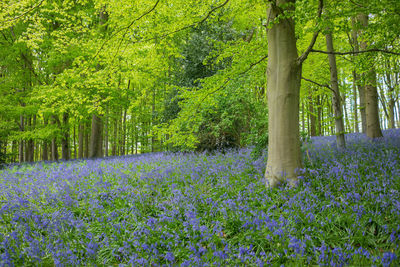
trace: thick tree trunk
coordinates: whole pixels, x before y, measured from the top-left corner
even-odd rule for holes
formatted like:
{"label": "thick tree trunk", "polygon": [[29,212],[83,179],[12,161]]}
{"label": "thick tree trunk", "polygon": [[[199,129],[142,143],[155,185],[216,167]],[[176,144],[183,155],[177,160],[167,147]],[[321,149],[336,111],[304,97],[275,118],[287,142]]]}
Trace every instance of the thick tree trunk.
{"label": "thick tree trunk", "polygon": [[[336,139],[338,148],[341,149],[345,148],[345,142],[344,131],[345,133],[343,118],[342,107],[340,93],[338,83],[337,67],[336,62],[336,58],[334,54],[328,54],[330,69],[331,86],[333,91],[333,96],[332,101],[334,111],[335,119]],[[326,34],[326,38],[327,52],[334,52],[332,34]]]}
{"label": "thick tree trunk", "polygon": [[62,159],[65,160],[69,160],[69,125],[68,127],[69,114],[65,112],[63,114],[62,122],[63,120],[62,129],[62,136],[61,140],[62,152]]}
{"label": "thick tree trunk", "polygon": [[[299,127],[299,97],[301,73],[301,65],[298,61],[295,32],[295,26],[293,18],[281,18],[268,30],[268,59],[267,78],[268,84],[267,88],[268,98],[269,112],[268,116],[269,124],[268,158],[265,175],[268,187],[277,187],[282,181],[286,180],[292,185],[296,184],[298,169],[302,167],[300,150]],[[294,10],[294,1],[282,0],[277,2],[278,8],[271,5],[269,12],[270,18],[274,19],[282,12],[280,9],[287,9]]]}
{"label": "thick tree trunk", "polygon": [[92,115],[92,119],[91,136],[90,141],[89,158],[96,158],[101,157],[103,156],[102,145],[102,135],[103,129],[102,118],[99,116],[95,114]]}
{"label": "thick tree trunk", "polygon": [[[371,138],[383,137],[382,135],[379,118],[378,99],[378,95],[376,81],[376,74],[375,69],[372,64],[369,69],[365,74],[365,101],[366,123],[366,135]],[[367,27],[368,23],[368,15],[364,14],[359,14],[358,19],[363,27]],[[368,46],[366,40],[360,41],[360,46],[362,50],[368,49]]]}
{"label": "thick tree trunk", "polygon": [[78,150],[78,158],[83,158],[84,150],[84,142],[85,128],[83,123],[80,123],[79,125],[78,142],[79,149]]}

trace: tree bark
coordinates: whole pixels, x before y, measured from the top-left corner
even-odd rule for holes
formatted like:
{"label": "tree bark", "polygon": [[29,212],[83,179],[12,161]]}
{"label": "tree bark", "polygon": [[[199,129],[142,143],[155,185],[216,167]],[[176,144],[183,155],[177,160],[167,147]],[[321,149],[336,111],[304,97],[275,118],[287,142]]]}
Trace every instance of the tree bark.
{"label": "tree bark", "polygon": [[[91,133],[89,153],[89,158],[103,157],[103,116],[100,114],[93,113],[92,118],[92,122]],[[105,24],[108,19],[108,14],[106,10],[106,9],[105,5],[100,11],[99,16],[99,22],[100,28],[103,33],[105,33],[107,29],[107,25],[105,25]],[[95,69],[100,70],[101,68],[100,64],[99,63]]]}
{"label": "tree bark", "polygon": [[121,139],[122,137],[121,144],[121,155],[125,155],[126,153],[126,121],[127,111],[128,110],[124,109],[123,114],[122,128],[121,126],[122,130],[122,134]]}
{"label": "tree bark", "polygon": [[313,99],[311,91],[310,90],[309,101],[309,125],[309,133],[311,137],[316,136],[317,136],[317,132],[316,121],[317,117],[315,114]]}
{"label": "tree bark", "polygon": [[102,118],[99,116],[93,113],[92,118],[91,134],[90,141],[89,158],[98,158],[103,156],[102,145],[102,133],[103,129]]}
{"label": "tree bark", "polygon": [[85,128],[83,123],[80,123],[79,125],[78,142],[79,149],[78,150],[78,158],[83,158],[84,150],[84,138],[85,132],[84,134]]}
{"label": "tree bark", "polygon": [[111,154],[112,152],[112,156],[116,156],[117,154],[117,150],[118,134],[118,123],[119,119],[115,119],[114,127],[113,132],[114,130],[113,134],[113,138],[112,149]]}
{"label": "tree bark", "polygon": [[[28,162],[33,162],[34,156],[34,144],[32,138],[29,138],[25,143],[25,161]],[[31,131],[32,129],[32,117],[30,116],[28,116],[26,120],[27,121],[27,125],[28,131]]]}
{"label": "tree bark", "polygon": [[356,80],[357,82],[356,72],[357,71],[353,70],[353,103],[354,121],[354,130],[357,134],[359,132],[358,117],[357,100],[357,91]]}
{"label": "tree bark", "polygon": [[[58,152],[57,137],[53,137],[51,144],[51,156],[53,161],[58,161],[59,157]],[[56,123],[59,127],[59,123],[60,124],[58,119],[54,114],[53,117],[53,125],[56,125]]]}
{"label": "tree bark", "polygon": [[89,136],[90,126],[90,122],[87,122],[86,125],[84,133],[84,158],[88,158],[89,156]]}
{"label": "tree bark", "polygon": [[62,136],[61,140],[62,152],[62,159],[65,160],[69,160],[69,127],[68,125],[69,115],[66,111],[65,113],[64,111],[62,121],[63,121],[62,128]]}
{"label": "tree bark", "polygon": [[[268,119],[269,123],[268,159],[266,168],[265,177],[267,181],[267,186],[271,187],[275,187],[285,180],[292,185],[296,184],[298,174],[297,172],[302,166],[300,150],[299,127],[299,96],[301,77],[301,64],[298,60],[295,32],[295,27],[294,20],[290,17],[280,17],[272,26],[268,31],[268,56],[267,79],[268,83],[267,88],[269,111]],[[294,5],[295,1],[285,0],[276,0],[277,7],[271,4],[269,11],[269,15],[271,19],[276,19],[282,11],[294,12]]]}
{"label": "tree bark", "polygon": [[[333,91],[333,97],[332,99],[335,118],[336,140],[338,149],[342,149],[345,148],[345,139],[344,132],[345,132],[343,119],[342,106],[339,88],[338,83],[338,78],[337,71],[336,58],[334,54],[329,54],[328,57],[329,59],[330,71],[331,87]],[[334,52],[333,43],[332,33],[330,32],[326,34],[326,44],[328,52]]]}
{"label": "tree bark", "polygon": [[[43,145],[42,156],[42,160],[47,161],[48,159],[48,142],[45,138],[45,140],[43,140]],[[46,128],[48,124],[48,120],[45,116],[44,121],[44,125]]]}
{"label": "tree bark", "polygon": [[[365,99],[365,90],[364,86],[360,85],[360,78],[355,69],[353,72],[353,76],[354,82],[357,86],[358,91],[359,95],[359,106],[361,117],[362,129],[362,133],[366,133],[367,124],[366,121]],[[352,17],[352,28],[353,26],[352,35],[354,51],[355,52],[359,52],[359,48],[358,37],[359,32],[357,29],[356,23],[356,19]],[[354,55],[354,59],[358,56]]]}
{"label": "tree bark", "polygon": [[[24,162],[24,141],[22,138],[19,143],[19,163]],[[20,125],[19,123],[20,130],[22,133],[25,129],[24,124],[25,123],[24,120],[24,116],[22,115],[20,115]]]}
{"label": "tree bark", "polygon": [[[378,99],[378,95],[376,81],[376,74],[375,69],[372,64],[369,69],[365,74],[365,101],[366,123],[366,135],[371,138],[383,137],[382,135],[379,118]],[[364,14],[359,14],[358,18],[361,24],[365,28],[368,24],[368,15]],[[360,46],[362,50],[366,50],[368,47],[366,40],[360,41]]]}
{"label": "tree bark", "polygon": [[109,115],[108,108],[107,106],[106,119],[105,123],[104,140],[105,156],[108,157],[109,155]]}

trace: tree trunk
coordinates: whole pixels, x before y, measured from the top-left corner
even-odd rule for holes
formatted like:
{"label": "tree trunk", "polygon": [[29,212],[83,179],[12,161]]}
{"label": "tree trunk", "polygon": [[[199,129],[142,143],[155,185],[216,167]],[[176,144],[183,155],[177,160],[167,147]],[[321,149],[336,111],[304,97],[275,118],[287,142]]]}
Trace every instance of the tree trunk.
{"label": "tree trunk", "polygon": [[353,70],[353,103],[354,121],[354,130],[357,134],[359,132],[358,117],[357,100],[357,89],[356,82],[357,78],[356,76],[356,72],[357,71]]}
{"label": "tree trunk", "polygon": [[388,88],[388,99],[389,97],[388,106],[388,114],[389,124],[389,128],[395,128],[395,112],[394,114],[395,102],[394,96],[395,92],[394,89],[395,89],[393,85],[392,86],[392,81],[391,76],[388,70],[392,69],[391,68],[390,63],[387,63],[385,66],[387,70],[385,74],[386,76],[386,84]]}
{"label": "tree trunk", "polygon": [[87,122],[86,125],[84,133],[84,158],[88,158],[89,156],[89,136],[90,126],[90,122]]}
{"label": "tree trunk", "polygon": [[[47,161],[49,159],[48,154],[48,142],[47,140],[43,140],[43,145],[42,156],[42,160]],[[48,120],[45,116],[44,121],[44,125],[46,128],[48,124]]]}
{"label": "tree trunk", "polygon": [[310,91],[309,100],[309,117],[310,115],[309,122],[310,122],[309,129],[309,133],[311,137],[313,136],[317,136],[316,118],[317,118],[315,114],[314,105],[312,95]]}
{"label": "tree trunk", "polygon": [[[23,162],[25,157],[24,156],[24,141],[22,138],[19,143],[19,161],[20,163]],[[20,130],[22,133],[25,129],[24,124],[24,116],[22,115],[20,115],[20,125],[19,123]]]}
{"label": "tree trunk", "polygon": [[112,156],[116,156],[117,154],[118,131],[118,123],[119,119],[113,118],[115,119],[114,123],[113,132],[113,140],[112,144],[111,151]]}
{"label": "tree trunk", "polygon": [[[333,54],[329,54],[328,57],[329,58],[330,72],[331,85],[333,92],[333,97],[332,99],[335,118],[336,140],[338,149],[342,149],[345,148],[345,142],[344,131],[345,133],[343,118],[342,107],[340,93],[338,84],[338,80],[336,60],[336,56]],[[332,36],[332,32],[326,33],[326,40],[327,52],[334,52]]]}
{"label": "tree trunk", "polygon": [[84,134],[85,128],[83,123],[80,123],[79,125],[78,142],[79,149],[78,150],[78,158],[83,158],[84,150],[84,138],[85,132]]}
{"label": "tree trunk", "polygon": [[126,153],[126,121],[127,111],[125,108],[123,112],[122,130],[121,151],[121,155],[125,155]]}
{"label": "tree trunk", "polygon": [[[367,124],[366,121],[365,99],[365,87],[360,85],[360,78],[356,71],[357,70],[353,70],[353,76],[354,82],[357,86],[358,91],[359,95],[359,107],[361,116],[362,128],[362,133],[366,133]],[[352,20],[352,27],[353,25],[352,36],[353,42],[354,52],[359,52],[358,35],[359,33],[356,27],[356,21],[353,17]],[[356,55],[353,57],[356,58]]]}
{"label": "tree trunk", "polygon": [[[76,137],[76,126],[74,123],[73,130],[73,141],[74,155],[74,159],[77,159],[77,152]],[[72,156],[69,157],[72,158]]]}
{"label": "tree trunk", "polygon": [[[378,99],[378,95],[376,83],[376,74],[375,69],[372,62],[370,67],[369,65],[369,70],[365,74],[365,101],[366,123],[366,135],[371,138],[383,137],[382,135],[379,118]],[[358,18],[364,28],[368,26],[368,15],[364,14],[359,14]],[[362,50],[368,49],[367,42],[364,40],[360,42],[360,46]]]}
{"label": "tree trunk", "polygon": [[69,127],[68,125],[69,115],[66,111],[65,113],[64,111],[62,121],[63,119],[62,130],[62,136],[61,140],[62,152],[62,159],[65,160],[69,160]]}
{"label": "tree trunk", "polygon": [[108,108],[107,106],[106,118],[105,125],[105,129],[104,133],[105,135],[104,140],[105,156],[108,157],[109,155],[109,124],[109,115]]}
{"label": "tree trunk", "polygon": [[[25,144],[26,145],[25,152],[25,161],[28,162],[33,162],[34,158],[34,143],[32,139],[33,138],[29,138]],[[29,116],[27,118],[27,123],[28,131],[32,131],[32,118],[33,117]]]}
{"label": "tree trunk", "polygon": [[[57,137],[53,137],[52,141],[51,142],[51,157],[53,161],[58,161],[59,157],[58,152]],[[54,125],[58,124],[59,127],[59,122],[57,117],[54,114],[53,116],[53,120],[52,124]]]}
{"label": "tree trunk", "polygon": [[92,118],[91,134],[90,141],[89,158],[98,158],[103,156],[102,149],[102,136],[103,126],[101,117],[93,113]]}
{"label": "tree trunk", "polygon": [[[297,180],[297,170],[302,167],[300,150],[299,127],[299,96],[301,76],[301,62],[299,64],[296,44],[295,27],[293,18],[281,17],[272,26],[268,31],[268,56],[267,79],[268,83],[267,88],[269,110],[268,119],[269,123],[268,158],[265,175],[268,187],[275,187],[285,180],[290,184],[295,185]],[[282,10],[292,12],[294,11],[294,1],[282,0],[277,0],[277,7],[271,4],[269,14],[271,19],[276,19]]]}

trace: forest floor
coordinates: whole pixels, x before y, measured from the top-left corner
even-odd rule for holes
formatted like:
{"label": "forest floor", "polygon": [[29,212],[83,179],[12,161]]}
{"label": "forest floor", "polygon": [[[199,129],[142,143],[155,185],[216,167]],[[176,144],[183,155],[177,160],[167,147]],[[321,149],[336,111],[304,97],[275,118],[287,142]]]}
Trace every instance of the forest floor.
{"label": "forest floor", "polygon": [[266,189],[263,174],[266,162],[266,155],[254,160],[250,148],[222,153],[156,153],[103,159],[15,166],[0,171],[0,265],[20,266],[24,265],[65,266],[82,265],[178,265],[182,266],[215,265],[319,265],[339,266],[346,265],[366,266],[370,265],[400,266],[400,130],[389,130],[384,132],[385,137],[372,142],[359,133],[346,135],[347,148],[340,151],[336,149],[334,136],[313,138],[303,146],[304,166],[298,188],[284,186],[277,189]]}

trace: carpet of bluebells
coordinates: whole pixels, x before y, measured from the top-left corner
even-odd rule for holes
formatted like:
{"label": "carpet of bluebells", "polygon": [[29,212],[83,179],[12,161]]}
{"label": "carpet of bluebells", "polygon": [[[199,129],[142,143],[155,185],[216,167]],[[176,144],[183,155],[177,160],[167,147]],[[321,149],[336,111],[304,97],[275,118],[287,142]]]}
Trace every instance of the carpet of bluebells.
{"label": "carpet of bluebells", "polygon": [[400,266],[400,130],[384,131],[385,138],[372,141],[359,134],[347,134],[347,149],[338,151],[335,146],[335,137],[317,137],[303,145],[304,167],[298,187],[284,186],[278,189],[266,189],[263,175],[267,155],[254,159],[250,149],[217,153],[158,153],[93,160],[14,166],[10,166],[0,171],[0,266],[42,265],[47,266],[103,265],[126,266],[134,265],[213,266],[236,265],[259,266],[267,265],[384,266]]}

